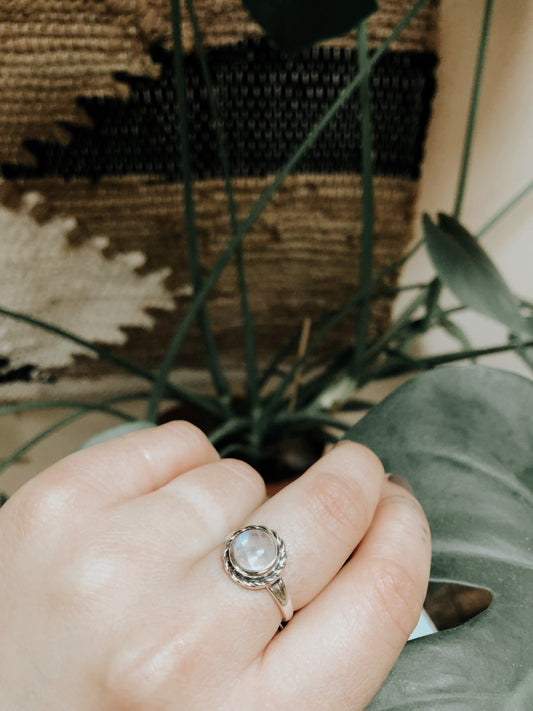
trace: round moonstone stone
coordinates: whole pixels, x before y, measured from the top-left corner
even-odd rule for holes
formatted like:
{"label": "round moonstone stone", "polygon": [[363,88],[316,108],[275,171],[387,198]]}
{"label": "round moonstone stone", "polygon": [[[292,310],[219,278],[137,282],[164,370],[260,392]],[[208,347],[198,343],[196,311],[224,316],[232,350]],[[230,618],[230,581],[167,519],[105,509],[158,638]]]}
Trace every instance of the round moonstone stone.
{"label": "round moonstone stone", "polygon": [[252,574],[256,574],[265,572],[274,565],[278,553],[276,540],[273,535],[261,529],[250,529],[242,533],[233,540],[230,549],[230,557],[234,564],[243,571]]}

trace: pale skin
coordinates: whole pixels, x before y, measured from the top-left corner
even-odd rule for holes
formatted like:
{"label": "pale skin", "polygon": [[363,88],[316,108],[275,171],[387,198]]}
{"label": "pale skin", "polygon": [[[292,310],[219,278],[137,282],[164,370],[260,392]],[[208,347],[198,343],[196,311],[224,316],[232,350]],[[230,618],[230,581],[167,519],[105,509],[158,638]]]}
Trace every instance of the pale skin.
{"label": "pale skin", "polygon": [[[431,534],[419,503],[406,489],[387,479],[376,455],[355,442],[338,444],[296,481],[268,500],[260,474],[242,461],[220,458],[203,433],[187,422],[173,422],[75,453],[41,473],[17,492],[0,510],[0,681],[3,711],[326,711],[352,711],[365,708],[383,683],[420,615],[428,581]],[[220,559],[227,534],[252,522],[275,529],[286,543],[288,557],[283,576],[296,613],[279,634],[280,611],[266,590],[246,590],[227,577]]]}

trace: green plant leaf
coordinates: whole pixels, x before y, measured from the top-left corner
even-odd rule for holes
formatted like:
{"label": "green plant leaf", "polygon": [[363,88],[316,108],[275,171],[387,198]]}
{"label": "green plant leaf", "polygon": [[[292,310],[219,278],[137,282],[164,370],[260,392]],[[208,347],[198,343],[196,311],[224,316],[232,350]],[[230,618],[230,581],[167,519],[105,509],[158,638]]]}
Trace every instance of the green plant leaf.
{"label": "green plant leaf", "polygon": [[409,480],[429,519],[433,540],[432,580],[457,582],[490,590],[494,599],[489,608],[462,626],[408,643],[370,709],[403,711],[455,709],[487,711],[504,709],[525,710],[533,697],[532,652],[533,622],[531,607],[533,584],[533,382],[516,375],[476,365],[440,368],[411,380],[370,411],[345,437],[370,446],[380,457],[387,471],[403,475]]}
{"label": "green plant leaf", "polygon": [[426,213],[423,218],[424,232],[427,249],[437,273],[444,283],[464,305],[507,326],[515,335],[529,332],[527,321],[521,315],[518,301],[512,293],[494,264],[475,238],[454,218],[440,213],[437,226]]}
{"label": "green plant leaf", "polygon": [[243,0],[243,4],[272,40],[283,50],[292,52],[308,47],[318,41],[345,34],[378,8],[375,0],[331,0],[327,3],[323,0]]}

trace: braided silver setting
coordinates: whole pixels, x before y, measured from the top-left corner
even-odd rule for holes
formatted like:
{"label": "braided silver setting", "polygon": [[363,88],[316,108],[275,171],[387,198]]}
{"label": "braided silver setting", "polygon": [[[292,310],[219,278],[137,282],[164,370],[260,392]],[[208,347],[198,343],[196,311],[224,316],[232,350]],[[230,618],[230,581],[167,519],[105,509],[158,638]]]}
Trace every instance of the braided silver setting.
{"label": "braided silver setting", "polygon": [[[223,555],[224,568],[233,581],[244,587],[251,589],[257,589],[266,588],[278,579],[285,565],[287,556],[284,542],[275,531],[264,526],[258,525],[250,525],[236,531],[227,538]],[[232,544],[238,537],[247,532],[252,530],[261,531],[273,537],[275,541],[277,550],[274,562],[267,568],[256,573],[251,573],[240,568],[231,557],[231,548]]]}

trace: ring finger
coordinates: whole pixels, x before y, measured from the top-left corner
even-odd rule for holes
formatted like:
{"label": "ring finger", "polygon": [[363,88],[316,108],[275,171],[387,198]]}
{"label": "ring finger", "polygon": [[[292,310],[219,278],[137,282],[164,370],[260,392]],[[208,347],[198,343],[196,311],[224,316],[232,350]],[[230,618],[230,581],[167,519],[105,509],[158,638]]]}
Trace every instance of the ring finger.
{"label": "ring finger", "polygon": [[[263,525],[276,531],[286,544],[287,564],[281,575],[296,611],[311,601],[334,577],[351,554],[368,529],[378,502],[384,478],[383,468],[376,456],[364,447],[351,442],[343,442],[328,453],[296,481],[254,511],[241,525],[256,524]],[[213,624],[223,624],[229,631],[220,638],[228,639],[234,661],[238,661],[240,647],[243,651],[243,661],[254,656],[264,648],[277,629],[280,621],[280,611],[266,590],[248,590],[233,582],[225,573],[221,564],[221,545],[194,566],[189,582],[193,589],[205,589],[207,580],[212,594],[206,597],[205,609],[200,614],[212,618]],[[239,646],[239,637],[246,638],[246,643]]]}

